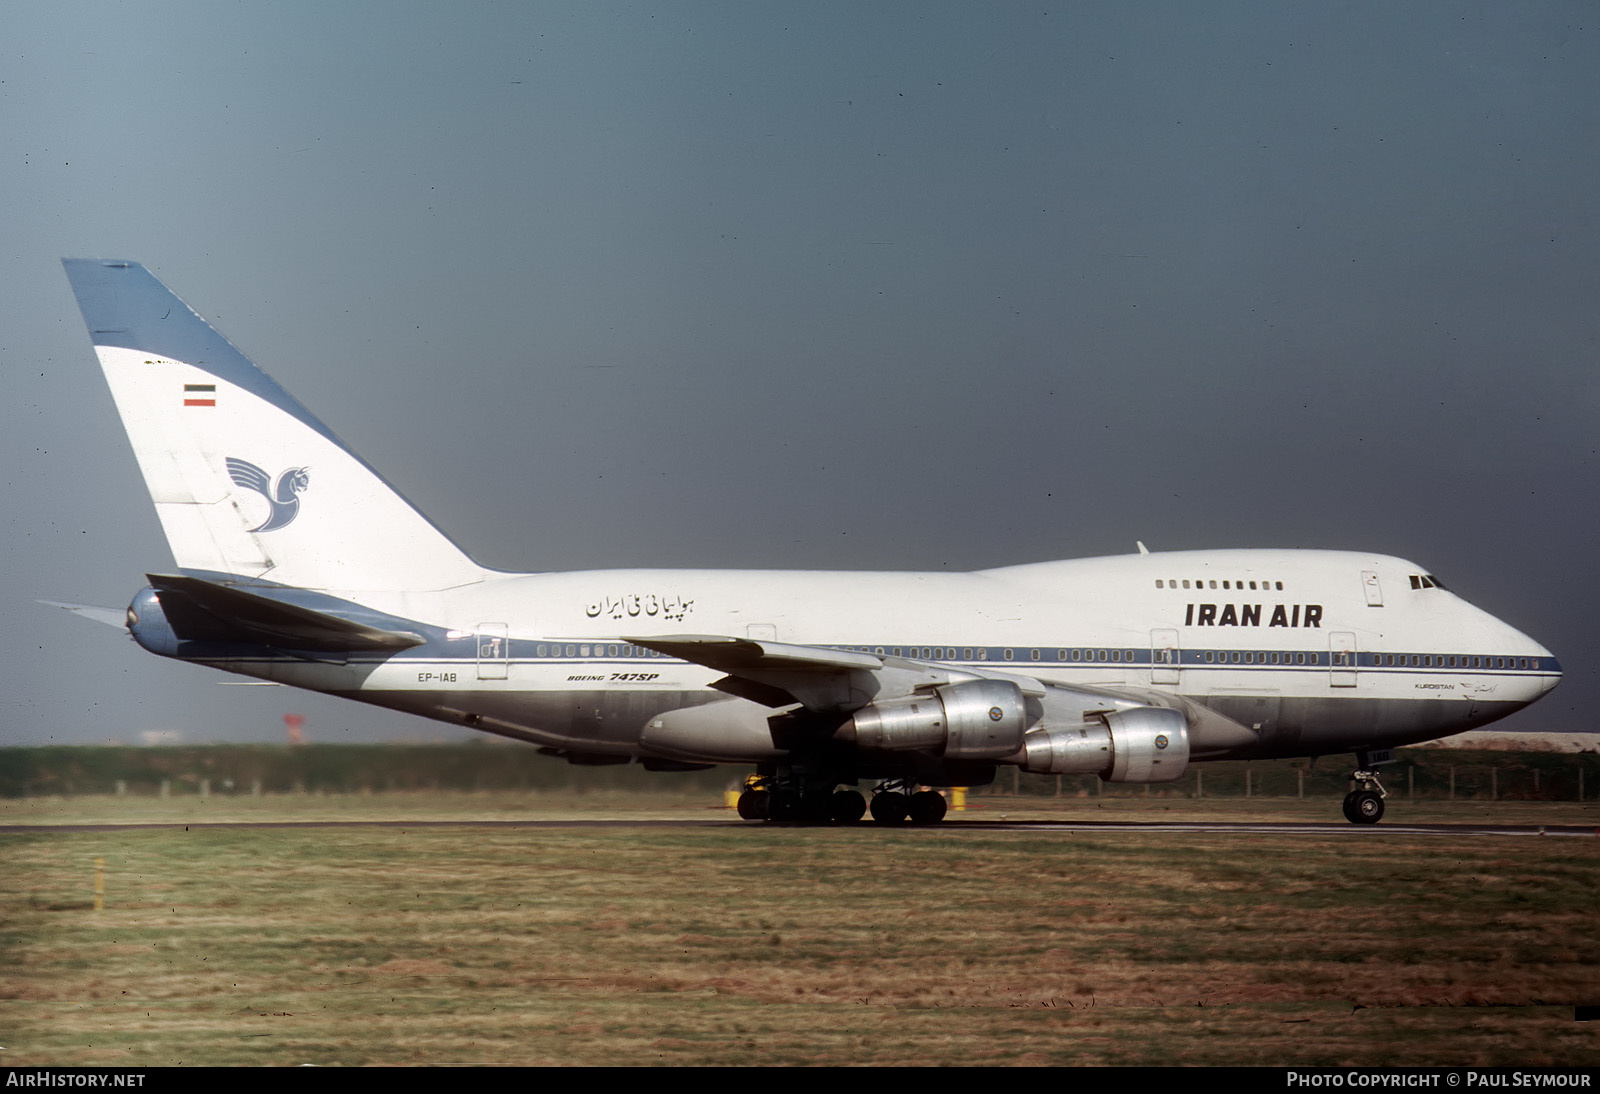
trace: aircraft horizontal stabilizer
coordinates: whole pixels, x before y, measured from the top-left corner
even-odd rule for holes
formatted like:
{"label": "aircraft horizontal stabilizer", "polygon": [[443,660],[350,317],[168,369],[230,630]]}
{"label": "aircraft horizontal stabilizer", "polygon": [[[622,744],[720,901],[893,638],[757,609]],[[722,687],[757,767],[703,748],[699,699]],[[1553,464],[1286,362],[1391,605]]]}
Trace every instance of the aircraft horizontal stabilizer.
{"label": "aircraft horizontal stabilizer", "polygon": [[80,605],[39,599],[39,603],[63,609],[88,619],[119,629],[124,629],[126,625],[126,610],[87,605]]}
{"label": "aircraft horizontal stabilizer", "polygon": [[415,633],[389,631],[189,576],[147,575],[174,634],[182,640],[259,645],[284,649],[324,652],[397,651],[423,644],[424,639]]}

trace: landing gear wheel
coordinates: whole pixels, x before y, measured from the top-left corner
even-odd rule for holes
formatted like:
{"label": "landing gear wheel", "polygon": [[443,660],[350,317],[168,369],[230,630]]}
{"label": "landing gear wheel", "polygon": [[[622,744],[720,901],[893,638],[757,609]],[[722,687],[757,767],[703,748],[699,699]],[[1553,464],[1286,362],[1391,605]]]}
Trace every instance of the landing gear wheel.
{"label": "landing gear wheel", "polygon": [[770,793],[767,819],[773,821],[793,821],[801,818],[802,799],[799,793],[791,789],[781,788]]}
{"label": "landing gear wheel", "polygon": [[932,825],[942,821],[947,811],[947,804],[943,796],[931,789],[912,794],[908,800],[908,810],[911,823],[918,825]]}
{"label": "landing gear wheel", "polygon": [[737,810],[740,817],[746,820],[766,820],[769,814],[771,794],[765,790],[755,789],[743,791],[740,795],[737,802]]}
{"label": "landing gear wheel", "polygon": [[1367,752],[1357,752],[1358,767],[1350,776],[1356,785],[1346,796],[1343,802],[1343,812],[1346,819],[1353,824],[1375,825],[1382,817],[1385,811],[1384,800],[1388,795],[1380,783],[1376,760],[1383,763],[1381,758]]}
{"label": "landing gear wheel", "polygon": [[834,818],[833,796],[825,792],[805,794],[801,797],[796,818],[807,824],[830,824]]}
{"label": "landing gear wheel", "polygon": [[842,824],[852,824],[859,821],[867,810],[866,800],[862,794],[853,790],[839,790],[832,795],[831,804],[832,820]]}
{"label": "landing gear wheel", "polygon": [[873,797],[870,808],[873,819],[880,824],[890,825],[904,822],[909,812],[909,803],[906,795],[896,792],[880,792]]}
{"label": "landing gear wheel", "polygon": [[1385,808],[1382,796],[1378,792],[1367,790],[1355,790],[1346,796],[1343,803],[1343,811],[1347,820],[1356,824],[1375,824],[1382,818]]}

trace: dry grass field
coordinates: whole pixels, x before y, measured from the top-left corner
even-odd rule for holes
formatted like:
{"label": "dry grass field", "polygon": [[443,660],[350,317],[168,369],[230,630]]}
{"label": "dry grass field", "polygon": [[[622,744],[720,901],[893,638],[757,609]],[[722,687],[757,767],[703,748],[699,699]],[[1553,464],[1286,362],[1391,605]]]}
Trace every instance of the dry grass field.
{"label": "dry grass field", "polygon": [[[0,1056],[5,1065],[347,1064],[1375,1064],[1600,1065],[1600,1023],[1574,1021],[1573,1005],[1600,1003],[1600,837],[1416,836],[1392,832],[1199,834],[1166,832],[808,829],[740,825],[691,796],[381,794],[343,798],[33,799],[0,803]],[[980,815],[1179,820],[1192,815],[1331,820],[1329,802],[1022,802],[990,797]],[[705,820],[685,827],[199,827],[200,821],[602,818]],[[1600,825],[1596,806],[1518,803],[1401,808],[1390,819]],[[195,827],[23,832],[17,824],[173,820]],[[105,909],[92,910],[95,858],[105,859]]]}

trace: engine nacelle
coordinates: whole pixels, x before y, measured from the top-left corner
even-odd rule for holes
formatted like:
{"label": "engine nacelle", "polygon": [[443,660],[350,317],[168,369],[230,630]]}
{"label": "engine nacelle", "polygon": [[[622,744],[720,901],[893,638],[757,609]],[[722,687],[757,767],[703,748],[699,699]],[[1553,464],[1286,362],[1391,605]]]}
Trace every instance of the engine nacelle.
{"label": "engine nacelle", "polygon": [[861,748],[889,751],[916,750],[934,752],[948,759],[996,759],[1014,754],[1021,747],[1028,720],[1022,689],[1010,681],[985,679],[940,686],[928,692],[879,701],[861,709],[836,734],[836,739],[852,741]]}
{"label": "engine nacelle", "polygon": [[742,699],[727,699],[704,705],[667,710],[651,718],[641,732],[639,744],[649,752],[667,758],[693,762],[702,761],[731,763],[764,761],[781,757],[787,753],[774,739],[769,709]]}
{"label": "engine nacelle", "polygon": [[1017,762],[1026,771],[1045,774],[1097,774],[1107,782],[1168,782],[1180,778],[1187,769],[1190,751],[1187,721],[1182,712],[1162,707],[1137,707],[1096,716],[1098,720],[1078,725],[1042,727],[1024,735],[1022,750]]}

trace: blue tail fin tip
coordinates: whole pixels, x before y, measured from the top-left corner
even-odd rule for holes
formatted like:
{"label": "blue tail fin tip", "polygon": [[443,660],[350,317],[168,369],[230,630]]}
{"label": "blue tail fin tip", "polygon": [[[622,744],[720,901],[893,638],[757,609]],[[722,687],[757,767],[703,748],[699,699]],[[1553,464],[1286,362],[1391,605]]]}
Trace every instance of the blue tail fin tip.
{"label": "blue tail fin tip", "polygon": [[252,361],[140,263],[120,260],[62,259],[62,263],[95,346],[122,347],[189,364],[252,393],[292,415],[343,448],[333,432],[261,370]]}

